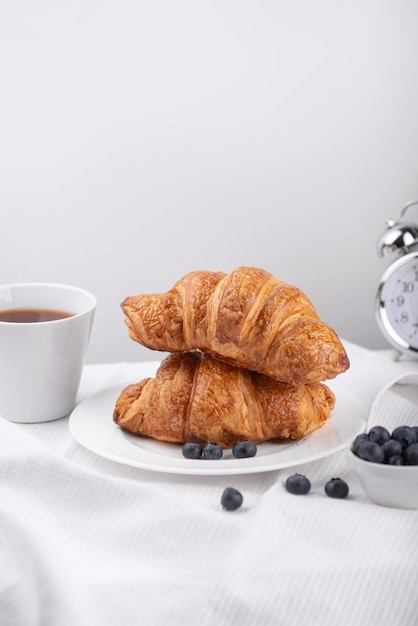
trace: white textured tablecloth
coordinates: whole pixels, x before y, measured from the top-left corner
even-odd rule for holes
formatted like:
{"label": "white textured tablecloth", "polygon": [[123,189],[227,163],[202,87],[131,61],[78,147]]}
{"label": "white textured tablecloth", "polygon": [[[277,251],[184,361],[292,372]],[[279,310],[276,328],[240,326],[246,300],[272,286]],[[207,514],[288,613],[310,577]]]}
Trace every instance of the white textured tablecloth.
{"label": "white textured tablecloth", "polygon": [[[418,512],[380,507],[370,502],[346,463],[345,452],[287,470],[240,476],[178,476],[133,468],[102,459],[75,443],[68,430],[68,419],[33,425],[12,424],[0,418],[0,626],[182,626],[186,625],[257,626],[341,626],[345,625],[414,626],[418,625]],[[390,352],[372,352],[344,341],[351,360],[351,369],[330,384],[337,395],[339,387],[355,395],[370,415],[369,423],[418,423],[418,398],[413,383],[418,374],[418,364],[393,361]],[[79,401],[107,387],[142,378],[150,363],[121,363],[85,366]],[[297,471],[308,475],[313,487],[307,496],[288,495],[283,484],[288,475]],[[350,494],[347,500],[330,500],[323,492],[325,482],[338,475],[349,482]],[[242,490],[245,504],[236,512],[225,512],[220,505],[221,492],[230,485]],[[403,385],[391,385],[403,377]]]}

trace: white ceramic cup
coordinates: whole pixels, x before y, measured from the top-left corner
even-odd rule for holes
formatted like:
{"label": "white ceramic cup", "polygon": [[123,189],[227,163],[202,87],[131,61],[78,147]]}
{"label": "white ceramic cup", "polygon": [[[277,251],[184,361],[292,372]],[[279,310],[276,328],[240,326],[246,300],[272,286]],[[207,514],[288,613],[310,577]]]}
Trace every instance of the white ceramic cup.
{"label": "white ceramic cup", "polygon": [[15,322],[1,321],[0,315],[0,416],[10,421],[25,423],[46,422],[67,416],[74,408],[86,356],[96,305],[96,298],[89,292],[73,286],[48,283],[17,283],[0,286],[0,313],[8,310],[31,309],[44,309],[64,311],[73,315],[52,321],[30,322]]}

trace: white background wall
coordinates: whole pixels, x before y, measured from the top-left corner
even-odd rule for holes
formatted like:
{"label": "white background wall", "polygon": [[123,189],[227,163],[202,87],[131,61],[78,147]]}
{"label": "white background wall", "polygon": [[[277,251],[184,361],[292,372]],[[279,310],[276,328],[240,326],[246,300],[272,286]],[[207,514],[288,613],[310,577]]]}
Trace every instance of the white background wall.
{"label": "white background wall", "polygon": [[96,293],[98,306],[88,361],[153,359],[157,355],[129,341],[119,304],[128,295],[166,290],[187,271],[202,269],[229,271],[240,264],[260,266],[306,291],[320,314],[344,338],[373,348],[386,346],[375,325],[373,309],[376,286],[387,262],[377,257],[376,244],[387,216],[396,216],[406,202],[418,198],[418,3],[410,0],[127,0],[0,0],[0,205],[2,224],[0,239],[0,282],[55,281],[79,285]]}

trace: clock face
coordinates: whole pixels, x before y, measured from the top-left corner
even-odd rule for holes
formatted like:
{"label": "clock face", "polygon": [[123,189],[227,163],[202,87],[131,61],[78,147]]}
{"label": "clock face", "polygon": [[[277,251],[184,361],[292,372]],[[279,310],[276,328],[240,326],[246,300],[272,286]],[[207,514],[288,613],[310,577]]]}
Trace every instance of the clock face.
{"label": "clock face", "polygon": [[377,318],[384,334],[391,344],[402,350],[418,351],[418,253],[411,253],[394,262],[386,271],[382,278],[378,291],[377,302]]}

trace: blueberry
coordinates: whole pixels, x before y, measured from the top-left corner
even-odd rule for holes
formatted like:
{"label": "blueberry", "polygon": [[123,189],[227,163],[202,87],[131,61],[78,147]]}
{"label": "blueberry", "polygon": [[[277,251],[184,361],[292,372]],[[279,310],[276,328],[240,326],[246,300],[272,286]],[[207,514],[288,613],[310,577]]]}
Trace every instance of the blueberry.
{"label": "blueberry", "polygon": [[387,464],[394,465],[404,465],[404,460],[402,456],[400,455],[393,455],[389,457],[387,461]]}
{"label": "blueberry", "polygon": [[403,457],[405,464],[410,465],[418,465],[418,442],[416,442],[411,444],[405,449],[403,453]]}
{"label": "blueberry", "polygon": [[362,443],[361,443],[358,449],[357,454],[360,458],[366,461],[378,463],[384,463],[385,456],[382,447],[375,442],[367,441]]}
{"label": "blueberry", "polygon": [[221,447],[215,443],[209,443],[203,448],[202,453],[202,458],[208,460],[217,460],[223,457],[223,451]]}
{"label": "blueberry", "polygon": [[256,455],[257,451],[257,446],[251,441],[247,440],[238,442],[234,445],[232,449],[232,453],[235,458],[243,458],[252,457]]}
{"label": "blueberry", "polygon": [[358,449],[361,443],[368,441],[368,434],[366,433],[362,433],[358,435],[357,435],[354,440],[351,448],[354,453],[357,454]]}
{"label": "blueberry", "polygon": [[390,439],[390,433],[385,427],[381,426],[375,426],[369,430],[368,435],[369,440],[377,443],[381,445]]}
{"label": "blueberry", "polygon": [[224,509],[228,511],[232,511],[238,509],[242,505],[243,501],[243,497],[241,493],[236,489],[232,487],[228,487],[224,489],[221,498],[221,504]]}
{"label": "blueberry", "polygon": [[406,448],[411,444],[417,442],[417,435],[411,427],[407,426],[400,426],[395,428],[392,434],[392,438],[400,442],[404,450]]}
{"label": "blueberry", "polygon": [[345,498],[349,492],[349,488],[347,483],[343,480],[339,478],[333,478],[325,484],[325,491],[326,495],[332,498],[336,498],[341,499]]}
{"label": "blueberry", "polygon": [[387,462],[389,458],[393,456],[398,456],[402,455],[403,450],[402,445],[398,440],[390,439],[384,443],[383,442],[382,449],[385,455],[385,459]]}
{"label": "blueberry", "polygon": [[202,453],[202,448],[200,444],[192,442],[187,442],[183,445],[182,449],[182,453],[185,458],[192,459],[198,459],[201,457]]}
{"label": "blueberry", "polygon": [[285,484],[286,490],[290,493],[297,495],[306,495],[310,491],[311,485],[309,479],[305,476],[297,473],[288,477]]}

